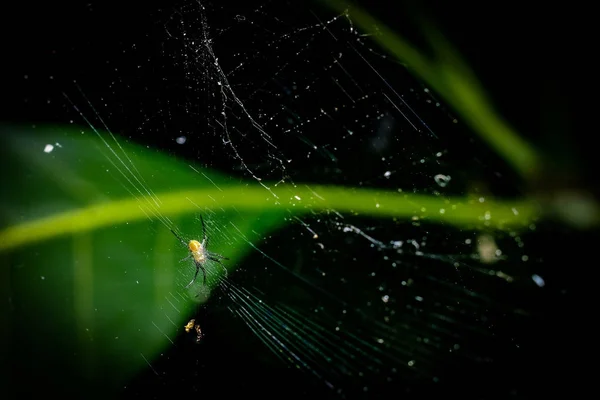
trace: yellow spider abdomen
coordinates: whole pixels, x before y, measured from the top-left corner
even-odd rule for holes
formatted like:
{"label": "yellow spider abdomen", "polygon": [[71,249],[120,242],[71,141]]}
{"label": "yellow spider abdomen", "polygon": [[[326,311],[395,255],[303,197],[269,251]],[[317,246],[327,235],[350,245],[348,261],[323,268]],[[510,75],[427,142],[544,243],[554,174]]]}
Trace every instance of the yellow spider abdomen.
{"label": "yellow spider abdomen", "polygon": [[201,246],[200,242],[196,240],[191,240],[188,246],[190,251],[196,253],[194,252],[198,252],[200,250]]}

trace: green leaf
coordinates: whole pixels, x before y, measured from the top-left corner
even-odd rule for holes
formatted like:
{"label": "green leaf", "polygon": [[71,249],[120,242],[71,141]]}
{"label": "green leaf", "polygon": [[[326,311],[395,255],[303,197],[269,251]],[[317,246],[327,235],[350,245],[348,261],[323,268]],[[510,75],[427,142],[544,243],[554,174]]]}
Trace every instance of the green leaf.
{"label": "green leaf", "polygon": [[203,288],[201,278],[188,290],[184,289],[196,270],[190,261],[178,262],[187,255],[187,250],[168,230],[173,225],[188,238],[201,239],[202,229],[196,215],[201,212],[207,227],[210,250],[231,258],[226,263],[230,274],[268,233],[281,226],[294,215],[331,210],[374,217],[397,218],[400,223],[415,220],[479,229],[511,229],[529,225],[538,216],[535,204],[524,202],[481,202],[470,198],[449,198],[384,191],[305,184],[296,185],[244,182],[184,162],[160,152],[114,140],[110,133],[59,127],[39,129],[2,127],[0,154],[3,160],[0,241],[0,259],[8,278],[12,311],[9,318],[12,345],[18,350],[11,361],[18,368],[55,368],[62,371],[57,385],[68,385],[71,377],[86,378],[101,385],[120,385],[153,360],[181,334],[193,308],[206,299],[224,271],[218,264],[208,264],[209,283]]}

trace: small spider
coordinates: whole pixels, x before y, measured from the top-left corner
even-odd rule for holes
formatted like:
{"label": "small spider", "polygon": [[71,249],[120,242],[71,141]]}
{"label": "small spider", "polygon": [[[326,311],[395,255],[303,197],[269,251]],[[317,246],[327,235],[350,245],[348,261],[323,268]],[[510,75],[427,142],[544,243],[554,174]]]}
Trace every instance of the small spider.
{"label": "small spider", "polygon": [[196,267],[194,278],[191,281],[185,288],[189,288],[196,280],[199,270],[202,270],[203,274],[203,284],[206,285],[207,274],[204,265],[209,259],[221,265],[227,275],[227,270],[225,266],[220,260],[228,260],[228,258],[216,253],[209,252],[207,249],[208,236],[207,238],[205,227],[202,216],[200,214],[200,220],[202,225],[203,237],[202,242],[195,240],[191,240],[187,244],[172,228],[171,231],[181,243],[189,249],[190,253],[187,257],[181,260],[181,262],[191,258],[193,259]]}

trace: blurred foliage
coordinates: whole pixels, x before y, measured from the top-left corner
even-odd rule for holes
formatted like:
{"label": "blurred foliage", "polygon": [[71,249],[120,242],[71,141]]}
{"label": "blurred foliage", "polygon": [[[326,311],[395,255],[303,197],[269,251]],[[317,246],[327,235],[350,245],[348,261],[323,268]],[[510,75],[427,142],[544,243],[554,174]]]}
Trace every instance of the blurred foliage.
{"label": "blurred foliage", "polygon": [[[341,0],[323,0],[324,4],[337,12],[348,14],[352,21],[364,32],[375,32],[370,38],[388,53],[400,61],[419,78],[425,82],[453,108],[465,123],[504,159],[518,173],[524,178],[531,192],[536,192],[536,187],[547,185],[542,181],[555,179],[550,174],[552,161],[524,139],[514,128],[509,125],[499,112],[495,109],[476,75],[464,61],[457,50],[444,37],[438,29],[422,15],[414,15],[429,46],[429,54],[415,46],[401,35],[378,20],[355,4],[351,6]],[[553,188],[550,192],[535,193],[535,198],[547,217],[551,217],[578,229],[590,229],[600,224],[600,207],[596,199],[586,190],[580,188],[572,189],[567,182],[565,187]],[[568,143],[563,136],[561,143]]]}
{"label": "blurred foliage", "polygon": [[[2,173],[0,255],[9,275],[12,312],[11,331],[15,347],[22,353],[15,362],[25,368],[33,357],[48,357],[35,364],[44,369],[60,360],[63,365],[65,384],[73,375],[119,383],[127,379],[170,344],[183,327],[195,305],[206,300],[222,269],[217,265],[208,264],[209,284],[205,288],[199,283],[184,291],[194,272],[192,262],[178,263],[187,253],[165,225],[173,226],[189,238],[201,237],[201,226],[195,215],[203,213],[210,241],[209,249],[229,257],[228,266],[232,271],[266,234],[286,222],[293,215],[331,210],[375,217],[393,217],[405,220],[436,222],[477,229],[526,227],[538,216],[535,204],[516,202],[508,203],[480,202],[474,198],[450,198],[351,188],[303,185],[267,185],[268,190],[256,183],[240,182],[140,146],[113,141],[109,133],[101,132],[109,147],[92,131],[55,127],[40,129],[4,127],[2,131],[2,157],[6,173]],[[61,339],[50,350],[33,327],[44,327],[44,335]],[[53,146],[52,152],[43,152],[47,145]]]}
{"label": "blurred foliage", "polygon": [[531,178],[539,173],[541,159],[533,147],[522,138],[518,134],[494,109],[475,75],[463,61],[452,45],[433,27],[422,20],[423,31],[431,47],[432,55],[428,57],[408,41],[357,6],[348,7],[345,2],[338,0],[327,0],[324,2],[338,12],[347,12],[354,23],[362,30],[366,32],[376,29],[377,33],[371,37],[387,52],[405,63],[414,74],[432,87],[460,115],[463,120],[524,177]]}
{"label": "blurred foliage", "polygon": [[[109,148],[98,148],[99,143],[91,132],[84,134],[71,128],[40,130],[4,128],[2,132],[2,151],[3,168],[2,180],[2,225],[0,258],[8,278],[12,311],[10,325],[11,347],[18,350],[11,362],[15,371],[37,367],[41,376],[46,368],[62,368],[64,382],[54,382],[66,386],[73,377],[118,384],[128,379],[169,344],[182,329],[196,303],[205,300],[209,290],[198,283],[187,291],[183,289],[196,270],[190,260],[178,263],[188,252],[156,217],[152,222],[144,213],[152,214],[152,207],[138,196],[139,203],[129,191],[137,192],[104,156]],[[235,265],[250,248],[241,237],[254,241],[283,220],[280,211],[222,209],[217,205],[204,216],[210,238],[209,249],[229,256],[228,266]],[[167,156],[141,147],[122,145],[149,188],[177,193],[206,181],[185,164]],[[201,226],[194,214],[196,206],[167,214],[176,218],[172,221],[186,237],[201,238]],[[217,281],[215,271],[222,272],[221,267],[208,264],[209,287]],[[230,184],[226,178],[205,172],[216,185]],[[43,150],[48,143],[55,147],[48,155]],[[220,191],[210,184],[213,196]],[[42,338],[52,338],[52,345]],[[115,179],[126,183],[120,186]]]}

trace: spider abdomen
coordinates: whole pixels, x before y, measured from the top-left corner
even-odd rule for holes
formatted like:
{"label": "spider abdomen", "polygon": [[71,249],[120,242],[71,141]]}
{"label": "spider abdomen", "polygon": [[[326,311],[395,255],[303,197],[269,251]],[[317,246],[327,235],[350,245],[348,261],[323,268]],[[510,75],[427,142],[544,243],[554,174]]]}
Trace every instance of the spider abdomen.
{"label": "spider abdomen", "polygon": [[201,263],[203,263],[206,259],[204,252],[201,250],[197,250],[199,251],[194,251],[192,252],[192,256],[196,262]]}

